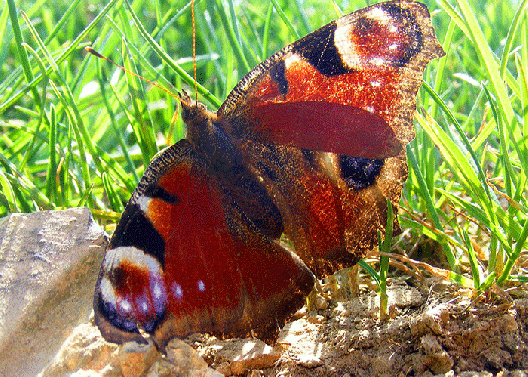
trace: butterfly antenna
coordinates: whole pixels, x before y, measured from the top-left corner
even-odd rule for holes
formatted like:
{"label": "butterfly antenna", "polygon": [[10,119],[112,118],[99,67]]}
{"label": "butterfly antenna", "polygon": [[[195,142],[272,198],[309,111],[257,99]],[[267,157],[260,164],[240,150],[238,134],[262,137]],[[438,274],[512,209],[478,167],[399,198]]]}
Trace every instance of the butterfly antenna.
{"label": "butterfly antenna", "polygon": [[[174,98],[183,103],[184,101],[180,96],[174,93],[160,85],[141,76],[129,70],[113,61],[107,57],[99,53],[92,48],[88,46],[85,47],[85,51],[97,57],[105,60],[117,67],[121,69],[127,73],[147,82],[152,85],[162,90],[167,93]],[[196,72],[195,75],[196,77]]]}
{"label": "butterfly antenna", "polygon": [[197,81],[197,77],[196,56],[196,28],[195,15],[194,0],[191,0],[192,25],[193,27],[193,64],[194,78],[196,102],[198,102]]}

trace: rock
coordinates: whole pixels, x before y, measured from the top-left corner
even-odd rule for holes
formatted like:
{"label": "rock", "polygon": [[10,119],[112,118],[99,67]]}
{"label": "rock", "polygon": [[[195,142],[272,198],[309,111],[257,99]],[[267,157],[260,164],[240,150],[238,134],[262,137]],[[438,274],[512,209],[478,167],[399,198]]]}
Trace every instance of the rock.
{"label": "rock", "polygon": [[280,358],[280,347],[272,347],[257,339],[238,339],[222,340],[214,339],[204,348],[210,351],[214,349],[214,352],[210,352],[206,355],[203,351],[201,356],[210,359],[214,359],[214,363],[217,365],[216,370],[226,375],[237,375],[249,373],[247,371],[262,369],[271,367]]}
{"label": "rock", "polygon": [[315,297],[315,305],[316,309],[321,310],[327,309],[329,305],[328,300],[323,297],[322,295],[318,294]]}
{"label": "rock", "polygon": [[321,315],[316,315],[312,316],[308,316],[306,317],[306,321],[313,324],[322,324],[326,322],[326,317],[325,317]]}
{"label": "rock", "polygon": [[512,358],[509,352],[503,350],[496,346],[492,346],[483,350],[482,351],[482,355],[486,358],[487,364],[490,367],[494,369],[500,369],[504,365],[510,366],[512,363]]}
{"label": "rock", "polygon": [[68,376],[74,372],[81,370],[90,371],[100,376],[110,377],[111,376],[121,376],[120,372],[116,366],[111,367],[107,367],[116,357],[116,353],[119,345],[108,343],[102,338],[98,329],[91,323],[89,324],[83,324],[76,327],[64,343],[52,362],[39,374],[39,377],[53,377]]}
{"label": "rock", "polygon": [[282,346],[286,348],[289,347],[294,347],[299,344],[306,341],[311,341],[316,339],[322,327],[317,321],[312,321],[307,317],[289,323],[283,328],[279,334],[277,341],[277,344]]}
{"label": "rock", "polygon": [[113,360],[110,360],[111,364],[118,365],[123,377],[139,377],[143,375],[143,373],[149,369],[156,359],[160,357],[154,345],[150,343],[146,345],[140,345],[134,342],[123,344],[116,358],[114,355]]}
{"label": "rock", "polygon": [[192,348],[191,346],[179,339],[172,339],[166,347],[166,360],[170,363],[171,369],[176,375],[192,376],[197,375],[195,376],[201,375],[208,369],[208,365],[202,358],[197,351]]}
{"label": "rock", "polygon": [[421,338],[421,347],[423,348],[424,352],[426,355],[430,355],[438,353],[442,351],[442,348],[437,339],[437,338],[430,334],[427,334]]}
{"label": "rock", "polygon": [[101,374],[98,373],[90,370],[89,371],[83,370],[79,370],[79,371],[74,373],[69,376],[72,377],[101,377]]}
{"label": "rock", "polygon": [[436,335],[442,334],[443,330],[442,325],[449,321],[449,313],[450,307],[446,304],[442,304],[430,308],[424,313],[417,317],[411,327],[411,333],[414,335],[427,334],[425,333],[431,332]]}
{"label": "rock", "polygon": [[192,348],[191,346],[179,339],[172,339],[167,346],[165,350],[167,355],[167,359],[175,363],[179,363],[182,368],[187,369],[203,369],[208,366],[206,362],[201,358],[197,351]]}
{"label": "rock", "polygon": [[415,288],[407,285],[398,284],[394,284],[394,285],[387,287],[388,305],[389,307],[392,306],[400,308],[411,307],[417,307],[423,304],[426,298]]}
{"label": "rock", "polygon": [[34,376],[51,360],[74,327],[82,322],[86,322],[90,313],[94,287],[107,240],[103,231],[93,219],[87,208],[75,208],[62,211],[45,211],[28,214],[12,214],[0,220],[0,375],[11,376]]}
{"label": "rock", "polygon": [[495,374],[485,371],[478,372],[476,371],[467,371],[459,374],[460,377],[493,377],[494,375]]}
{"label": "rock", "polygon": [[253,340],[249,341],[243,341],[240,343],[245,343],[240,350],[240,351],[231,361],[231,370],[233,374],[239,375],[247,372],[248,370],[255,369],[269,368],[279,359],[280,353],[270,346],[258,340]]}
{"label": "rock", "polygon": [[318,355],[308,354],[301,354],[303,355],[299,355],[298,361],[300,365],[301,365],[308,368],[314,368],[323,364],[322,360],[321,359]]}
{"label": "rock", "polygon": [[166,347],[166,357],[158,352],[153,344],[142,345],[132,342],[119,345],[106,342],[93,322],[93,317],[91,322],[77,327],[63,345],[51,364],[38,375],[38,377],[86,376],[103,377],[138,377],[142,376],[159,377],[168,376],[207,377],[221,377],[221,374],[208,367],[208,365],[192,347],[180,340],[174,338]]}
{"label": "rock", "polygon": [[435,374],[439,374],[448,372],[453,366],[454,362],[451,356],[445,351],[442,351],[437,353],[425,355],[421,358],[423,358],[422,362]]}

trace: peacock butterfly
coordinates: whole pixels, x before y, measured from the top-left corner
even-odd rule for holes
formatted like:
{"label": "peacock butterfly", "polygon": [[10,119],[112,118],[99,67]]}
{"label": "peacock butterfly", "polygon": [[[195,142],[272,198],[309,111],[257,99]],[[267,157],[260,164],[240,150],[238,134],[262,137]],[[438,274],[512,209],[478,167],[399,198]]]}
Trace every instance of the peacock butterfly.
{"label": "peacock butterfly", "polygon": [[[186,138],[159,153],[147,168],[128,204],[107,249],[96,287],[94,302],[97,323],[104,337],[111,342],[145,341],[139,330],[150,334],[158,346],[163,347],[172,337],[183,337],[195,332],[207,332],[222,336],[243,336],[250,333],[264,340],[272,340],[287,318],[302,305],[316,279],[355,263],[377,243],[377,235],[386,222],[386,198],[397,204],[407,172],[404,147],[414,137],[412,120],[416,105],[416,95],[426,63],[445,54],[435,37],[427,7],[414,1],[401,0],[372,5],[336,20],[277,52],[248,73],[235,87],[217,112],[208,111],[203,104],[191,100],[184,91],[181,95],[182,116],[188,128]],[[279,240],[283,234],[293,247],[293,251]]]}

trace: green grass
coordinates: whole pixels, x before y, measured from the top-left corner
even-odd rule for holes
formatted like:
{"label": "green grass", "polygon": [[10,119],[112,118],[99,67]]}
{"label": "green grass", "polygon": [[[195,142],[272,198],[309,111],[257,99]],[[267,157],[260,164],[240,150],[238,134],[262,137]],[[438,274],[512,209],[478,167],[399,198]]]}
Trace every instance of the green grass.
{"label": "green grass", "polygon": [[[88,54],[82,49],[87,45],[136,72],[167,87],[195,91],[192,70],[192,24],[189,3],[175,1],[149,2],[116,0],[108,2],[75,0],[71,3],[36,1],[32,3],[9,0],[0,13],[0,215],[87,205],[101,221],[115,222],[150,159],[157,151],[183,137],[185,130],[180,118],[173,116],[178,104],[174,98]],[[416,139],[408,146],[409,178],[404,190],[400,224],[417,236],[422,234],[437,242],[445,254],[447,278],[481,291],[495,282],[527,281],[528,191],[528,45],[527,1],[478,2],[437,0],[427,1],[440,42],[446,49],[447,57],[430,63],[423,78],[426,84],[419,92]],[[196,3],[198,98],[215,110],[238,80],[260,61],[288,43],[341,15],[366,6],[366,1],[351,1],[341,10],[329,1],[248,1],[243,7],[228,1],[203,0]]]}

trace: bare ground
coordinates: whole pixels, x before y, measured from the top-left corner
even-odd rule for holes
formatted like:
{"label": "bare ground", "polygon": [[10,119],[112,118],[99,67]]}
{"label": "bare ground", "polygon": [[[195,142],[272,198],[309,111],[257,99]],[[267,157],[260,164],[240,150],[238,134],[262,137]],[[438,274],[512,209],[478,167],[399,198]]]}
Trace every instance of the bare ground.
{"label": "bare ground", "polygon": [[315,309],[311,314],[304,308],[281,332],[277,343],[272,347],[254,339],[240,339],[222,340],[205,335],[196,334],[183,341],[175,339],[169,343],[164,356],[158,353],[153,346],[137,348],[106,343],[92,323],[79,326],[53,361],[39,376],[92,376],[117,377],[202,376],[217,377],[222,375],[267,376],[436,376],[528,376],[528,291],[522,287],[505,292],[494,288],[483,297],[474,297],[471,290],[433,279],[419,284],[415,279],[392,278],[387,290],[389,301],[389,319],[379,320],[379,296],[365,285],[361,286],[357,296],[345,298],[339,294],[321,293],[312,302]]}
{"label": "bare ground", "polygon": [[460,375],[468,371],[484,372],[479,375],[528,375],[524,371],[528,371],[528,293],[521,289],[512,291],[511,295],[496,289],[484,297],[471,297],[471,291],[452,284],[433,282],[414,287],[402,280],[393,279],[388,289],[389,299],[389,320],[379,320],[379,297],[365,287],[359,296],[344,300],[319,300],[319,307],[329,307],[317,310],[317,314],[306,314],[286,326],[274,349],[282,349],[272,366],[259,369],[258,358],[247,364],[247,369],[228,351],[233,344],[237,350],[237,340],[222,341],[212,338],[196,337],[189,341],[213,368],[226,374],[240,373],[255,376],[407,376]]}

